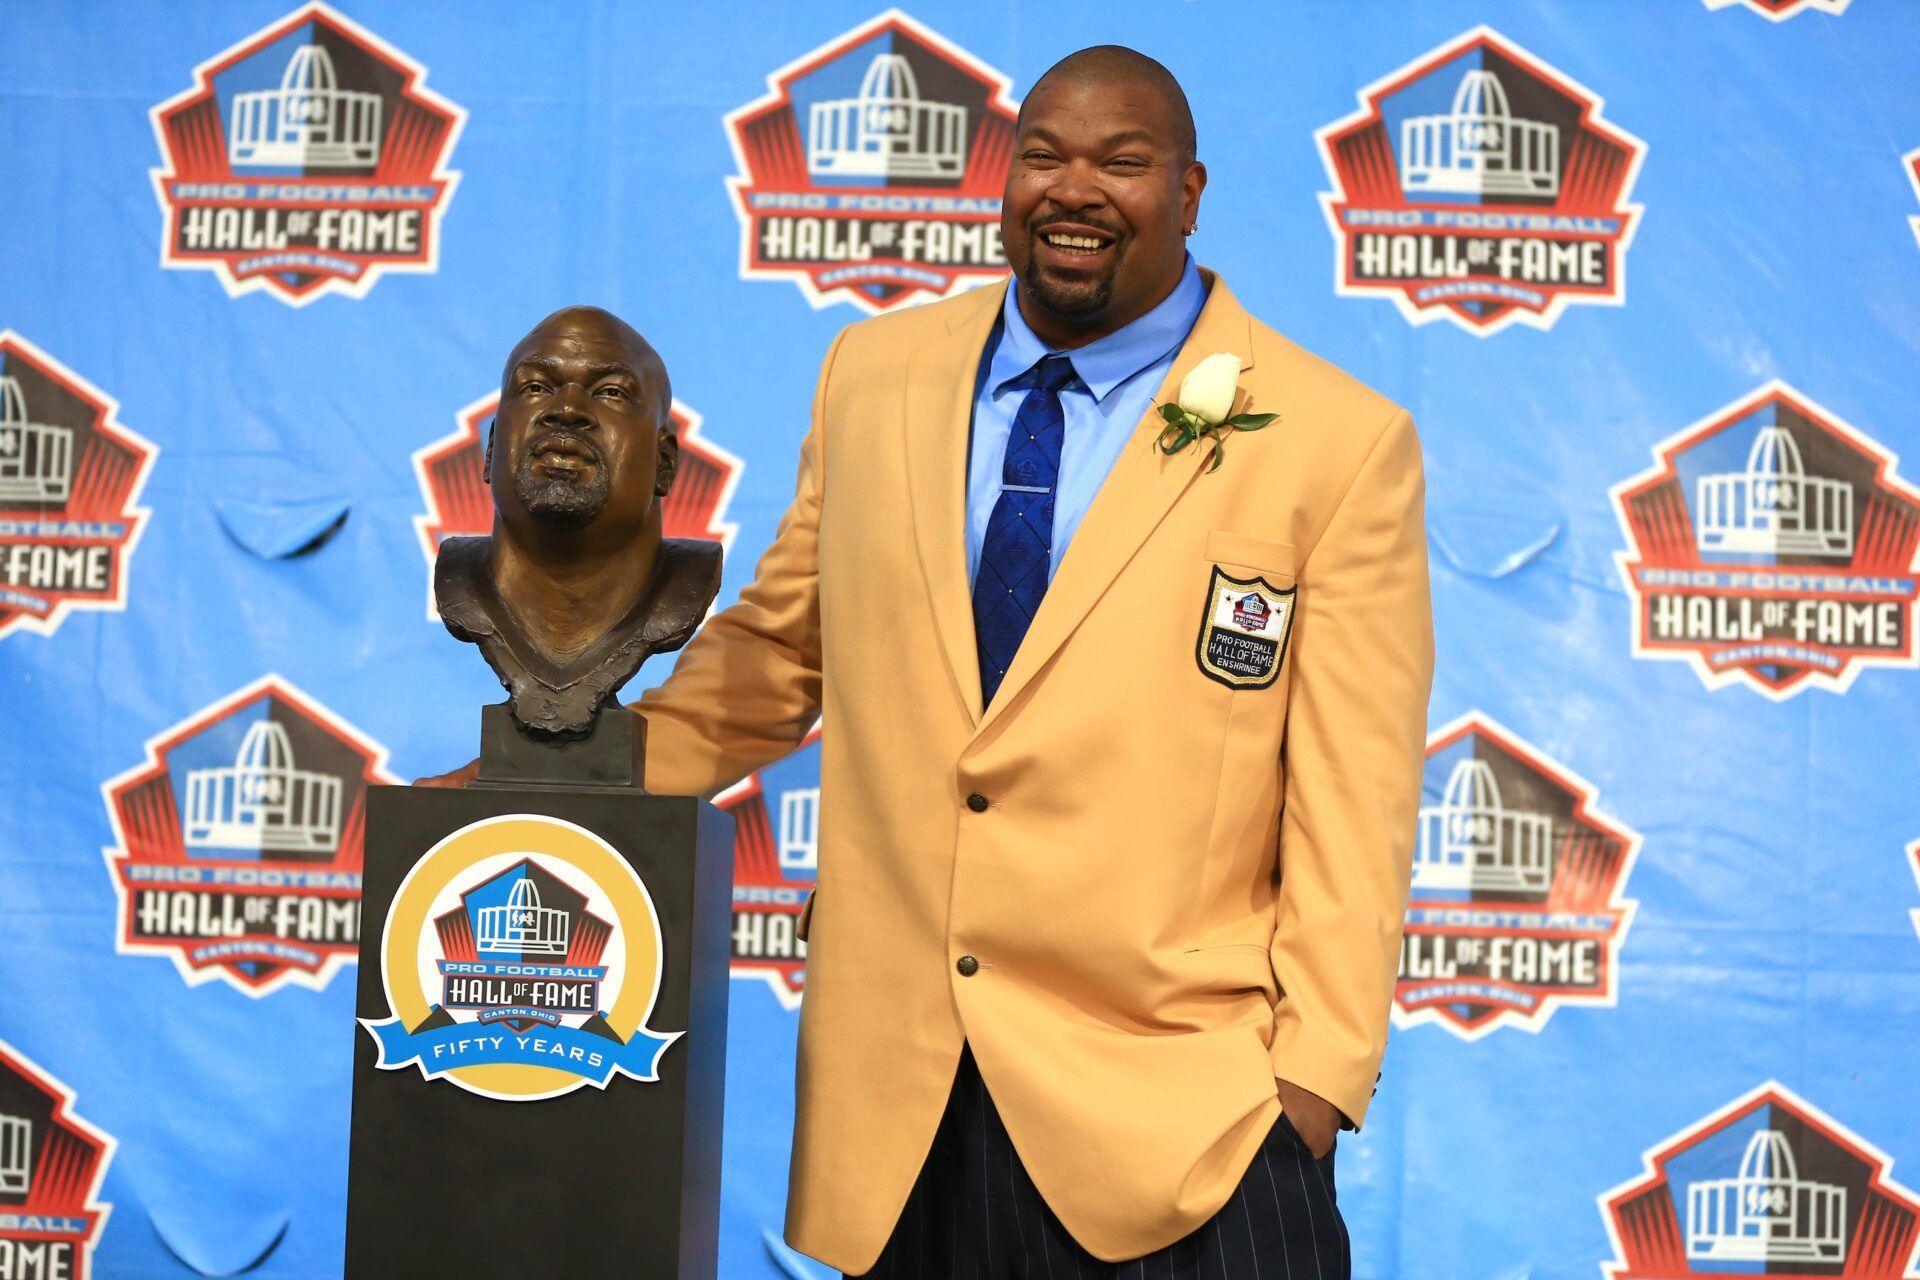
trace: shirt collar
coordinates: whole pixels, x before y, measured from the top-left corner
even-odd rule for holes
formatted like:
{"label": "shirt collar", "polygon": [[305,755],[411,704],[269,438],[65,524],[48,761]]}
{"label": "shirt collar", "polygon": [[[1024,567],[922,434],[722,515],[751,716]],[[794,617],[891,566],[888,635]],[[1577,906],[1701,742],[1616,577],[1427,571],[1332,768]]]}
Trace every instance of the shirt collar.
{"label": "shirt collar", "polygon": [[[1101,401],[1123,383],[1176,350],[1185,341],[1205,303],[1205,290],[1194,259],[1188,254],[1180,281],[1169,295],[1147,313],[1126,326],[1087,345],[1064,353],[1095,400]],[[1040,360],[1054,352],[1035,335],[1020,313],[1017,298],[1018,282],[1010,279],[1000,322],[1000,336],[988,369],[988,383],[995,394],[1029,373]]]}

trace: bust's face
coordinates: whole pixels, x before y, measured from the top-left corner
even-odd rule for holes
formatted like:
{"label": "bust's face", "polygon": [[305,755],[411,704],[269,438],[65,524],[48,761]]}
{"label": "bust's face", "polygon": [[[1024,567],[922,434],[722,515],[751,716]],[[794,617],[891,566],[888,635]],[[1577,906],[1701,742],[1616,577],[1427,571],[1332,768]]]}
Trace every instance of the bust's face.
{"label": "bust's face", "polygon": [[632,330],[606,312],[578,307],[555,314],[526,336],[508,359],[491,439],[488,478],[503,521],[511,529],[592,529],[596,541],[629,537],[661,518],[657,503],[669,488],[678,451],[668,415],[669,397],[660,360]]}

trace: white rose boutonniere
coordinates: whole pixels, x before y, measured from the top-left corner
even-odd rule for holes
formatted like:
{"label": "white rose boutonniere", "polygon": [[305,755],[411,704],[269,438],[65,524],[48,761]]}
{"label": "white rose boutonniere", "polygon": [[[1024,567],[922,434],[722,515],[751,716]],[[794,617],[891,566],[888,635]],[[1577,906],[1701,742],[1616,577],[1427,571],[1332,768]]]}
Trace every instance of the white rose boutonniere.
{"label": "white rose boutonniere", "polygon": [[1207,356],[1183,378],[1174,403],[1162,403],[1157,408],[1166,423],[1157,440],[1163,453],[1172,455],[1203,436],[1213,445],[1209,473],[1219,467],[1223,458],[1223,427],[1245,432],[1261,429],[1279,417],[1275,413],[1230,415],[1237,393],[1241,359],[1237,354],[1224,352]]}

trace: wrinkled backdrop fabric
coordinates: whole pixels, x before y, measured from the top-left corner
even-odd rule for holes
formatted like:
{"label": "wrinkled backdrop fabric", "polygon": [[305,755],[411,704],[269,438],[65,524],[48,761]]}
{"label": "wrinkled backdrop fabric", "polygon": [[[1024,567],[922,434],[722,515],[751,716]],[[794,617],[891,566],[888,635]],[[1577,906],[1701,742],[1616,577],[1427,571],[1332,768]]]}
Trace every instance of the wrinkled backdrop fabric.
{"label": "wrinkled backdrop fabric", "polygon": [[[168,171],[232,158],[164,154],[155,110],[197,88],[195,69],[293,16],[286,0],[148,5],[10,2],[0,15],[0,329],[24,399],[16,430],[75,403],[59,369],[117,404],[118,486],[76,474],[64,499],[7,497],[0,453],[0,570],[36,512],[100,502],[137,540],[105,555],[120,585],[48,618],[16,593],[0,606],[0,1048],[73,1093],[72,1111],[107,1139],[91,1275],[337,1275],[343,1244],[354,969],[337,965],[266,986],[125,947],[114,867],[133,833],[125,783],[182,727],[218,765],[272,697],[331,732],[350,785],[440,771],[469,758],[493,678],[428,613],[429,542],[479,503],[469,463],[506,350],[540,315],[574,301],[606,305],[644,331],[668,363],[691,453],[678,530],[729,539],[723,602],[745,584],[790,495],[819,360],[841,325],[993,274],[979,212],[925,216],[975,228],[931,268],[841,272],[822,227],[742,228],[751,191],[933,189],[953,195],[1004,169],[1007,111],[1057,57],[1088,43],[1122,41],[1164,60],[1190,94],[1210,181],[1191,248],[1257,316],[1413,410],[1426,450],[1438,659],[1423,821],[1422,919],[1369,1125],[1340,1143],[1341,1195],[1362,1277],[1570,1277],[1725,1273],[1912,1275],[1920,1135],[1912,1067],[1920,1042],[1920,674],[1912,666],[1920,380],[1920,11],[1907,0],[1477,0],[1338,4],[917,3],[896,21],[874,4],[405,4],[344,0],[332,11],[415,63],[428,110],[387,101],[383,160],[400,182],[439,183],[416,223],[432,261],[304,295],[164,258]],[[780,1244],[802,959],[790,953],[791,915],[812,876],[814,746],[726,797],[742,825],[727,1091],[722,1274],[824,1276]],[[1600,219],[1537,234],[1602,240],[1584,291],[1521,279],[1504,293],[1383,286],[1377,273],[1448,268],[1389,241],[1346,238],[1408,231],[1339,210],[1503,206]],[[877,57],[909,47],[910,96],[966,106],[955,173],[832,176],[802,121],[813,105],[859,98]],[[1850,657],[1821,639],[1742,636],[1738,600],[1765,568],[1862,576],[1837,591],[1874,612]],[[1793,489],[1820,546],[1726,518],[1716,547],[1703,509],[1716,475]],[[1795,1225],[1802,1255],[1695,1205],[1771,1178],[1791,1204],[1840,1203],[1835,1225]],[[1463,173],[1462,144],[1415,141],[1464,113],[1471,127],[1555,131],[1557,152],[1504,151],[1514,187]],[[1689,563],[1719,572],[1705,606],[1640,602],[1633,566]],[[1545,907],[1584,942],[1554,959],[1509,935],[1490,974],[1505,908]],[[209,119],[231,132],[233,95],[276,86],[299,30],[235,72]],[[1635,488],[1662,478],[1694,528],[1674,544]],[[1538,838],[1505,882],[1472,850]],[[1452,242],[1496,263],[1511,229]],[[895,257],[955,232],[894,228]],[[333,71],[346,88],[377,71],[342,55]],[[1664,474],[1657,449],[1709,440]],[[647,1170],[602,1170],[645,1194]]]}

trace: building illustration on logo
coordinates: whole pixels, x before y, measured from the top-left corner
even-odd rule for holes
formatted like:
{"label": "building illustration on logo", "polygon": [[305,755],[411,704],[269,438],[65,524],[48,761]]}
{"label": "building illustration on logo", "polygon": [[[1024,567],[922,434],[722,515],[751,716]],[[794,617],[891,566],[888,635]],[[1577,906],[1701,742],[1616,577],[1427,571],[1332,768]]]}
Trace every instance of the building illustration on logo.
{"label": "building illustration on logo", "polygon": [[1545,893],[1551,886],[1553,822],[1547,814],[1505,808],[1495,774],[1485,759],[1459,759],[1450,774],[1440,804],[1419,809],[1418,839],[1412,873],[1412,889]]}
{"label": "building illustration on logo", "polygon": [[98,1199],[116,1145],[115,1140],[73,1112],[75,1095],[69,1088],[5,1041],[0,1039],[0,1276],[69,1280],[88,1280],[93,1274],[93,1252],[112,1208]]}
{"label": "building illustration on logo", "polygon": [[195,67],[193,85],[149,111],[163,166],[150,172],[163,217],[161,266],[214,271],[230,297],[262,289],[290,305],[304,305],[329,293],[362,298],[384,272],[432,272],[438,268],[439,224],[460,176],[446,168],[466,116],[465,110],[426,87],[426,68],[320,0],[314,0]]}
{"label": "building illustration on logo", "polygon": [[562,909],[542,906],[537,886],[533,879],[524,876],[515,881],[505,904],[481,908],[476,912],[479,954],[550,955],[567,955],[572,923],[570,915]]}
{"label": "building illustration on logo", "polygon": [[374,166],[379,162],[382,97],[379,93],[338,88],[331,55],[323,44],[305,44],[292,51],[278,88],[234,94],[228,137],[229,161],[233,166]]}
{"label": "building illustration on logo", "polygon": [[469,1092],[504,1101],[539,1101],[589,1086],[604,1089],[617,1075],[643,1082],[657,1080],[659,1059],[680,1033],[655,1034],[645,1026],[658,994],[663,958],[658,918],[648,891],[629,863],[591,830],[551,817],[517,814],[476,821],[447,836],[420,858],[397,889],[382,938],[382,979],[392,1017],[360,1021],[378,1045],[381,1070],[417,1068],[425,1079],[445,1079]]}
{"label": "building illustration on logo", "polygon": [[1629,201],[1647,145],[1604,119],[1602,98],[1484,25],[1413,60],[1358,92],[1359,110],[1315,132],[1333,190],[1320,198],[1335,243],[1335,290],[1341,296],[1389,298],[1411,324],[1445,319],[1480,337],[1514,324],[1549,329],[1570,304],[1621,306],[1625,297],[1626,254],[1642,209]]}
{"label": "building illustration on logo", "polygon": [[1448,113],[1407,117],[1401,124],[1402,190],[1410,196],[1433,192],[1478,196],[1511,195],[1556,196],[1560,188],[1560,129],[1554,124],[1513,117],[1500,79],[1492,70],[1474,69],[1463,73]]}
{"label": "building illustration on logo", "polygon": [[107,781],[102,789],[116,843],[104,852],[118,899],[118,950],[123,954],[166,955],[190,986],[220,979],[250,996],[264,996],[290,983],[318,990],[358,954],[366,787],[398,781],[385,769],[386,750],[282,677],[268,674],[147,740],[145,762]]}
{"label": "building illustration on logo", "polygon": [[964,174],[968,136],[966,107],[956,104],[922,100],[911,62],[899,53],[876,54],[863,78],[857,96],[813,103],[809,109],[808,170],[816,176],[957,179]]}
{"label": "building illustration on logo", "polygon": [[30,1188],[33,1145],[33,1125],[29,1119],[0,1112],[0,1195],[26,1195]]}
{"label": "building illustration on logo", "polygon": [[0,374],[0,502],[59,503],[69,498],[73,472],[73,428],[36,422],[29,418],[25,398],[17,378]]}
{"label": "building illustration on logo", "polygon": [[1506,1024],[1537,1032],[1563,1004],[1610,1007],[1616,1002],[1618,954],[1637,904],[1621,897],[1642,837],[1597,810],[1593,785],[1481,712],[1473,712],[1441,728],[1429,738],[1410,895],[1392,1018],[1400,1026],[1436,1023],[1462,1039],[1475,1040]]}
{"label": "building illustration on logo", "polygon": [[781,794],[778,857],[782,870],[815,871],[818,860],[818,818],[820,790],[817,786],[786,791]]}
{"label": "building illustration on logo", "polygon": [[1847,1188],[1800,1178],[1792,1148],[1784,1132],[1768,1128],[1752,1133],[1735,1176],[1697,1180],[1687,1185],[1687,1254],[1690,1259],[1754,1262],[1840,1262],[1846,1253]]}
{"label": "building illustration on logo", "polygon": [[188,844],[251,851],[330,850],[338,845],[342,780],[333,775],[297,768],[285,726],[267,719],[250,725],[232,764],[189,770],[186,837]]}
{"label": "building illustration on logo", "polygon": [[791,755],[761,770],[715,797],[714,803],[731,815],[735,823],[732,976],[764,981],[785,1009],[798,1008],[804,987],[806,958],[802,919],[817,877],[820,804],[820,731],[817,725]]}
{"label": "building illustration on logo", "polygon": [[152,443],[118,422],[118,402],[18,333],[0,329],[0,638],[20,629],[47,636],[74,610],[120,611],[125,608],[129,560],[150,513],[137,504],[159,451]]}
{"label": "building illustration on logo", "polygon": [[769,93],[725,116],[737,170],[727,181],[741,226],[741,278],[793,280],[815,308],[848,301],[869,313],[949,295],[977,283],[1003,277],[1008,269],[1000,239],[999,214],[1017,109],[1006,77],[898,9],[889,10],[796,59],[768,77]]}
{"label": "building illustration on logo", "polygon": [[1770,1081],[1644,1152],[1644,1172],[1597,1197],[1615,1258],[1602,1269],[1609,1280],[1680,1280],[1685,1277],[1758,1273],[1778,1277],[1846,1276],[1866,1280],[1911,1280],[1920,1261],[1920,1199],[1891,1178],[1891,1158],[1777,1081]]}
{"label": "building illustration on logo", "polygon": [[1628,546],[1616,558],[1633,605],[1633,654],[1639,658],[1687,661],[1710,689],[1740,683],[1776,701],[1815,686],[1843,693],[1864,666],[1915,667],[1916,599],[1920,599],[1920,492],[1898,476],[1896,455],[1798,391],[1775,380],[1654,445],[1652,467],[1610,491]]}
{"label": "building illustration on logo", "polygon": [[1853,0],[1702,0],[1709,10],[1721,10],[1740,5],[1775,22],[1784,21],[1801,13],[1818,12],[1836,16],[1845,12]]}
{"label": "building illustration on logo", "polygon": [[[427,562],[427,619],[438,621],[432,586],[432,570],[440,543],[449,537],[485,535],[491,531],[494,505],[483,473],[486,436],[499,399],[497,390],[475,400],[456,413],[454,430],[413,452],[412,458],[426,510],[413,521]],[[670,417],[679,439],[679,460],[672,488],[663,501],[664,536],[713,540],[730,550],[738,525],[725,519],[745,466],[742,460],[706,436],[701,415],[677,399],[671,403]]]}
{"label": "building illustration on logo", "polygon": [[1854,550],[1853,488],[1836,478],[1806,475],[1796,442],[1784,427],[1771,425],[1757,431],[1743,471],[1701,475],[1697,481],[1695,509],[1699,512],[1698,549],[1703,552],[1739,552],[1763,555],[1850,556]]}

